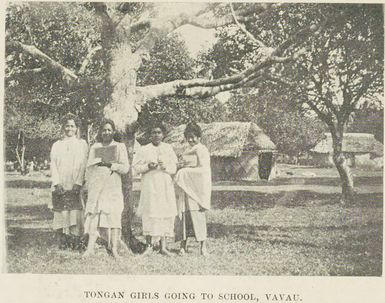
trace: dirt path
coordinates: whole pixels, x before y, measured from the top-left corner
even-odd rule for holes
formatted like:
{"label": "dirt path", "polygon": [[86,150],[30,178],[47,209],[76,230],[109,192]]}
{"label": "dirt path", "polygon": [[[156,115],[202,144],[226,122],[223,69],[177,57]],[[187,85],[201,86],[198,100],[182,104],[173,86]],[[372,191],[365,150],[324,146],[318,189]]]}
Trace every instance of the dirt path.
{"label": "dirt path", "polygon": [[[248,191],[273,194],[272,193],[284,192],[305,191],[327,194],[334,193],[341,193],[341,186],[310,185],[301,185],[295,184],[293,185],[287,185],[265,186],[223,186],[219,185],[217,186],[213,186],[213,191]],[[382,185],[369,185],[365,186],[359,186],[354,189],[360,194],[373,193],[382,193],[383,191]]]}
{"label": "dirt path", "polygon": [[[340,193],[341,191],[341,187],[337,185],[335,186],[325,185],[303,184],[290,184],[288,185],[269,185],[265,186],[257,185],[259,186],[247,185],[213,185],[213,191],[233,191],[254,192],[270,194],[283,192],[306,191],[325,194]],[[375,193],[382,193],[383,189],[382,185],[364,185],[362,186],[356,186],[355,188],[356,192],[360,194]],[[140,191],[140,183],[134,183],[134,191]]]}
{"label": "dirt path", "polygon": [[[323,178],[290,178],[276,180],[275,182],[262,184],[225,184],[221,183],[213,185],[213,191],[232,191],[253,192],[270,194],[282,192],[307,191],[310,192],[326,194],[341,193],[341,188],[339,184],[339,179],[335,178],[325,177]],[[50,184],[49,178],[40,174],[35,176],[6,175],[6,186],[12,187],[43,188],[49,188]],[[355,182],[356,186],[355,187],[356,192],[360,194],[377,193],[382,193],[383,191],[382,178],[377,176],[365,177],[365,180],[357,176]],[[140,181],[135,181],[133,187],[134,191],[140,191]]]}

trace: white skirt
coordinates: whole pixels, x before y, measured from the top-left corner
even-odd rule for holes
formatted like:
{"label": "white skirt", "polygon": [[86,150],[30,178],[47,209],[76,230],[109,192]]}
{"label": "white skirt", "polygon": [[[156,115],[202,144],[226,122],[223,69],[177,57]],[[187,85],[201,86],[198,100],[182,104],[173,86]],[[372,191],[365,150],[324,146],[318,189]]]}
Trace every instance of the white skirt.
{"label": "white skirt", "polygon": [[143,235],[148,236],[152,236],[152,240],[153,242],[157,241],[162,237],[174,237],[174,217],[170,217],[164,218],[153,217],[143,216],[142,219]]}
{"label": "white skirt", "polygon": [[63,229],[63,233],[68,234],[72,234],[80,236],[83,232],[84,217],[84,213],[83,210],[66,210],[62,211],[54,211],[54,216],[52,225],[53,229],[57,230],[58,229]]}

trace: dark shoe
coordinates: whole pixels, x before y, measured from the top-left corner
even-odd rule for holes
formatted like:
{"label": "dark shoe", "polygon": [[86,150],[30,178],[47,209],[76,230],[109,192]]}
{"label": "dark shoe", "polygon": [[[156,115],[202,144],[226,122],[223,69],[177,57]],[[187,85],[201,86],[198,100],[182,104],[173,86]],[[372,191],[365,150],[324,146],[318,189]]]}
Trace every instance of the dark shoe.
{"label": "dark shoe", "polygon": [[142,254],[143,255],[149,255],[154,253],[154,249],[152,245],[148,244]]}
{"label": "dark shoe", "polygon": [[80,237],[78,245],[78,250],[81,251],[81,252],[86,250],[87,248],[89,237],[89,235],[87,234]]}
{"label": "dark shoe", "polygon": [[68,242],[67,235],[65,234],[60,234],[59,243],[59,248],[60,250],[64,250],[68,248]]}
{"label": "dark shoe", "polygon": [[113,256],[113,253],[111,248],[110,247],[109,242],[104,239],[100,237],[98,237],[96,242],[97,244],[105,247],[106,251],[109,256]]}

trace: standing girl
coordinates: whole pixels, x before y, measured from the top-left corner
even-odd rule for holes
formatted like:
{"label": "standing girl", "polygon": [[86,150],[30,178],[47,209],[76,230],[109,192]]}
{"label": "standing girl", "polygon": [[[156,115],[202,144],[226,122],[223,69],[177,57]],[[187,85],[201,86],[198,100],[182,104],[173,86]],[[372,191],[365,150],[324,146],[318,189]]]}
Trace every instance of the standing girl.
{"label": "standing girl", "polygon": [[200,253],[205,256],[208,254],[206,246],[207,231],[206,220],[206,211],[210,209],[211,199],[211,178],[210,155],[208,150],[201,142],[201,129],[197,123],[189,123],[186,127],[184,135],[190,147],[183,155],[185,158],[194,156],[196,160],[191,162],[183,161],[179,165],[184,168],[179,170],[175,178],[175,182],[177,185],[177,195],[178,215],[176,219],[176,232],[175,241],[181,241],[181,248],[180,253],[183,254],[187,251],[187,237],[195,237],[200,244]]}
{"label": "standing girl", "polygon": [[165,255],[170,255],[166,245],[166,237],[174,237],[174,219],[177,213],[174,188],[171,175],[175,174],[177,159],[171,145],[162,142],[165,134],[165,129],[163,125],[157,124],[151,128],[151,143],[142,147],[138,152],[133,163],[135,172],[141,175],[141,191],[140,200],[137,213],[142,219],[143,233],[146,237],[147,251],[151,251],[153,243],[160,240],[161,244],[160,252]]}
{"label": "standing girl", "polygon": [[88,161],[87,174],[88,196],[86,207],[85,233],[89,233],[89,241],[85,256],[94,254],[94,248],[96,240],[100,236],[109,242],[108,244],[111,249],[113,256],[118,256],[117,246],[120,241],[121,221],[121,217],[124,206],[122,188],[121,175],[128,173],[129,167],[128,157],[126,148],[124,144],[114,141],[115,125],[112,120],[104,120],[100,126],[98,140],[91,148]]}
{"label": "standing girl", "polygon": [[86,165],[88,152],[88,147],[87,142],[76,137],[80,123],[76,116],[72,114],[66,114],[62,120],[62,129],[64,132],[64,138],[54,143],[51,150],[51,168],[52,190],[52,200],[48,207],[54,211],[53,228],[56,231],[59,238],[59,247],[63,249],[80,242],[80,237],[83,232],[83,206],[81,200],[80,194],[83,184]]}

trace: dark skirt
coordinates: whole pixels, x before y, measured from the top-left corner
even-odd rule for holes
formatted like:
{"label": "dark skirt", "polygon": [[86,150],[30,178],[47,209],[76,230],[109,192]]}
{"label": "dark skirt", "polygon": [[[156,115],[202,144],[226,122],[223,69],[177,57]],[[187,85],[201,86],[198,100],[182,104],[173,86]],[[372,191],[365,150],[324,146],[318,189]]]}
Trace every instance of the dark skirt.
{"label": "dark skirt", "polygon": [[60,194],[59,194],[55,191],[52,192],[52,201],[53,211],[60,211],[58,212],[65,211],[78,210],[82,210],[83,208],[81,200],[80,193],[75,191],[70,190]]}

